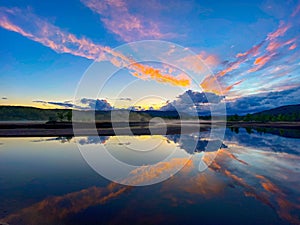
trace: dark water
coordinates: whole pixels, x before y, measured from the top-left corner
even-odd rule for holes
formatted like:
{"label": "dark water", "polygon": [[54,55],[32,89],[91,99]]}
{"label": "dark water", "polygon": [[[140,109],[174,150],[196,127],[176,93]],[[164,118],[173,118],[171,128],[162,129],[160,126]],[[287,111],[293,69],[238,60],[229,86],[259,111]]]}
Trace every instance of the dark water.
{"label": "dark water", "polygon": [[[93,137],[66,139],[68,138],[0,138],[0,224],[22,225],[49,224],[81,224],[85,225],[96,224],[300,224],[300,139],[283,137],[271,134],[261,134],[255,131],[241,129],[237,132],[227,130],[224,141],[209,139],[207,133],[185,135],[180,139],[178,135],[165,136],[115,137],[102,137],[101,139]],[[145,181],[150,182],[162,173],[171,173],[183,160],[186,166],[165,181],[148,186],[132,187],[114,183],[97,174],[85,161],[76,144],[93,148],[102,145],[109,149],[110,154],[121,161],[131,164],[144,165],[144,170],[130,178],[136,186]],[[160,142],[160,151],[149,154],[147,158],[131,153],[128,147],[146,148],[154,142]],[[175,148],[178,158],[166,160],[166,158]],[[216,149],[211,148],[208,153],[202,151],[212,142]],[[199,171],[199,162],[209,167],[203,171]],[[147,170],[148,166],[158,162],[159,166]],[[196,150],[189,144],[196,139]]]}

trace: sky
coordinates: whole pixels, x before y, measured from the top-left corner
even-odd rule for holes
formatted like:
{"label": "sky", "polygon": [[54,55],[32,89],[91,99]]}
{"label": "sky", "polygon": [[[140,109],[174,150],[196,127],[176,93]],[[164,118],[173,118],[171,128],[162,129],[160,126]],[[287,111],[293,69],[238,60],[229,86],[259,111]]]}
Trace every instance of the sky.
{"label": "sky", "polygon": [[[124,108],[133,107],[137,109],[167,109],[170,103],[181,106],[187,93],[201,105],[207,104],[207,100],[197,92],[207,93],[222,102],[226,102],[230,113],[247,113],[300,102],[300,54],[299,50],[300,20],[300,2],[291,0],[281,1],[270,0],[264,1],[183,1],[173,0],[168,2],[155,0],[144,1],[108,0],[99,1],[95,0],[50,1],[24,0],[0,1],[0,80],[0,105],[22,105],[48,108],[67,107],[84,109],[97,106],[101,109]],[[175,52],[172,46],[177,45],[195,54],[189,58],[186,54],[177,58],[178,65],[184,64],[199,77],[199,82],[195,84],[189,76],[178,69],[162,63],[140,62],[132,56],[118,52],[121,45],[144,40],[166,41],[170,44],[159,53],[161,59]],[[118,69],[98,96],[87,94],[79,98],[77,104],[73,101],[76,90],[84,74],[94,66],[95,62],[103,67],[93,76],[104,76],[110,65]],[[202,63],[208,69],[203,74]]]}

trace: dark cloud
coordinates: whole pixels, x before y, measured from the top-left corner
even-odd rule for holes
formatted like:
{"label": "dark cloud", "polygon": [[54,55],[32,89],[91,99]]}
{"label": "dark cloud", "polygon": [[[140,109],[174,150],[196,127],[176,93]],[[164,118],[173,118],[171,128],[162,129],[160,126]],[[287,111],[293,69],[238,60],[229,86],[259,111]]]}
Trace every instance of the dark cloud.
{"label": "dark cloud", "polygon": [[7,100],[9,98],[5,97],[2,97],[2,100]]}
{"label": "dark cloud", "polygon": [[128,98],[120,98],[117,100],[124,101],[131,101],[133,99],[126,97]]}
{"label": "dark cloud", "polygon": [[193,154],[196,152],[202,152],[206,151],[209,152],[216,151],[221,148],[227,148],[227,146],[220,140],[211,140],[204,138],[200,137],[196,137],[192,135],[182,134],[181,135],[177,134],[175,135],[167,135],[166,137],[170,140],[177,144],[179,144],[180,148],[184,150],[189,154]]}
{"label": "dark cloud", "polygon": [[70,101],[61,102],[47,101],[39,100],[35,100],[32,102],[46,104],[61,106],[67,108],[74,108],[72,107],[77,108],[71,103],[68,102]]}
{"label": "dark cloud", "polygon": [[90,136],[88,137],[79,139],[78,142],[80,145],[95,144],[105,144],[106,142],[110,137],[108,136]]}
{"label": "dark cloud", "polygon": [[74,104],[69,101],[60,102],[50,101],[36,100],[32,102],[38,103],[54,105],[60,106],[66,108],[70,108],[84,110],[102,110],[106,111],[114,109],[113,108],[110,104],[110,103],[105,100],[96,99],[82,98],[79,102],[81,103],[79,104]]}
{"label": "dark cloud", "polygon": [[[229,115],[237,113],[241,115],[249,113],[253,113],[278,107],[288,105],[299,104],[300,100],[300,87],[282,91],[263,93],[240,98],[234,101],[226,101],[227,113]],[[224,98],[224,96],[220,96],[213,93],[199,92],[189,90],[178,96],[175,101],[167,101],[165,105],[160,108],[161,111],[176,111],[184,113],[197,113],[200,115],[206,115],[210,114],[210,105],[220,103]],[[37,100],[32,102],[55,105],[67,108],[71,108],[83,110],[91,110],[89,109],[108,111],[114,109],[107,100],[83,98],[78,101],[78,104],[74,104],[69,101],[60,102]],[[129,110],[138,111],[144,110],[144,108],[140,106],[133,106],[128,108]],[[128,97],[123,99],[129,99]]]}
{"label": "dark cloud", "polygon": [[123,97],[119,98],[105,98],[111,100],[124,101],[132,101],[132,98],[126,97]]}
{"label": "dark cloud", "polygon": [[175,111],[190,112],[195,112],[195,108],[198,112],[206,113],[208,109],[208,105],[211,104],[215,104],[220,103],[224,96],[220,96],[213,93],[203,92],[198,92],[190,90],[188,90],[182,94],[177,97],[177,99],[171,102],[169,100],[166,104],[166,105],[162,106],[160,110],[165,111],[172,111],[177,110]]}
{"label": "dark cloud", "polygon": [[[263,93],[240,98],[234,101],[226,101],[227,113],[229,115],[237,113],[241,115],[249,113],[253,113],[274,108],[286,105],[300,104],[300,87],[282,91]],[[219,96],[213,93],[195,92],[190,90],[177,97],[177,99],[171,102],[169,101],[159,110],[166,111],[172,111],[193,112],[196,108],[199,114],[204,115],[209,114],[210,111],[209,104],[213,103],[218,104],[225,96]]]}
{"label": "dark cloud", "polygon": [[107,100],[93,99],[83,98],[79,101],[84,105],[87,105],[89,109],[102,110],[106,111],[110,110],[114,109],[113,108]]}
{"label": "dark cloud", "polygon": [[140,111],[147,110],[141,106],[131,106],[127,108],[128,110],[135,111]]}
{"label": "dark cloud", "polygon": [[233,102],[227,102],[227,114],[235,114],[233,113],[242,114],[253,113],[274,108],[286,105],[300,104],[300,87],[297,88],[295,88],[287,90],[277,92],[273,92],[258,94],[240,98]]}

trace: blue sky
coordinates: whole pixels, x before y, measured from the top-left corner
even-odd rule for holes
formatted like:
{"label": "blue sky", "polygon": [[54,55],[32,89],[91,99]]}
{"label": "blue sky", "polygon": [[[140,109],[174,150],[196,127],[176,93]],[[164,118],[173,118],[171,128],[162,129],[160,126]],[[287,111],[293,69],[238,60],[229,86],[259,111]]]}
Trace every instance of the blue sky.
{"label": "blue sky", "polygon": [[[46,102],[58,102],[63,103],[72,99],[76,88],[83,74],[94,60],[112,61],[114,56],[112,50],[120,45],[135,41],[148,40],[161,40],[173,42],[191,50],[208,65],[223,90],[222,94],[231,105],[238,104],[242,101],[250,101],[251,96],[255,99],[276,92],[286,95],[286,90],[296,90],[300,85],[299,73],[300,67],[299,51],[300,19],[300,3],[296,1],[276,1],[272,0],[262,1],[168,1],[143,1],[107,0],[41,1],[35,0],[21,1],[1,1],[0,12],[0,79],[0,105],[31,105],[41,107],[57,107]],[[194,87],[186,85],[180,88],[180,77],[175,85],[168,77],[162,83],[154,76],[145,75],[143,70],[137,71],[146,76],[142,81],[151,90],[158,88],[164,100],[150,99],[139,104],[146,108],[155,105],[162,105],[167,99],[172,101],[183,91]],[[132,71],[120,70],[103,96],[98,96],[109,102],[117,97],[113,94],[124,85],[136,79]],[[136,104],[128,99],[136,101],[145,89],[139,85],[119,98],[127,98],[122,107]],[[211,77],[206,77],[199,85],[202,90],[220,95],[212,85]],[[281,104],[291,104],[298,100],[285,98],[286,102]],[[93,96],[83,96],[88,98]]]}

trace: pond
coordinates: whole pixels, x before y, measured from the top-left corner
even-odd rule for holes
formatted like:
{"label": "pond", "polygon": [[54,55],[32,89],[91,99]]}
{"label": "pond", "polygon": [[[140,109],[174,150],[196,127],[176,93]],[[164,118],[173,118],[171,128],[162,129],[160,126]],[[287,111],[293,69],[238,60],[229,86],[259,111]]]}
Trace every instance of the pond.
{"label": "pond", "polygon": [[[161,224],[300,224],[300,139],[284,137],[274,134],[242,129],[232,131],[227,129],[224,140],[211,140],[207,131],[182,135],[128,136],[99,137],[17,138],[0,138],[0,224],[20,225],[51,224]],[[131,186],[124,185],[113,182],[104,174],[98,173],[83,151],[96,151],[101,147],[105,147],[106,151],[118,161],[139,168],[130,172],[130,176],[122,177],[122,182]],[[106,163],[106,158],[99,152],[101,160],[96,161],[102,165]],[[90,153],[91,157],[99,157],[99,155]],[[156,146],[154,152],[149,146]],[[145,148],[145,152],[135,150]],[[211,148],[206,150],[210,143]]]}

